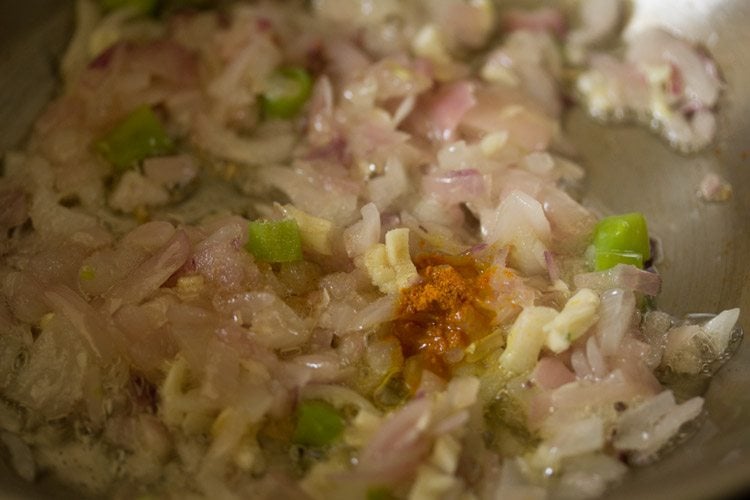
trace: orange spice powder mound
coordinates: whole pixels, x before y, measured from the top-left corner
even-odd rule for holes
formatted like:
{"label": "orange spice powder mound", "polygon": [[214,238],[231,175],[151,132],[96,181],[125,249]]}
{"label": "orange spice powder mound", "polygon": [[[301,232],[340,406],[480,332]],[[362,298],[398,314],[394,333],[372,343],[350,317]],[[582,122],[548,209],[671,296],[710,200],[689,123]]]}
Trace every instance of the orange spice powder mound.
{"label": "orange spice powder mound", "polygon": [[400,343],[405,357],[420,356],[426,368],[445,378],[450,375],[450,367],[443,356],[450,351],[466,347],[470,342],[490,333],[494,313],[481,305],[491,293],[490,280],[495,269],[467,255],[456,256],[428,254],[416,258],[415,263],[421,278],[420,282],[402,291],[397,312],[397,318],[393,323],[393,333]]}

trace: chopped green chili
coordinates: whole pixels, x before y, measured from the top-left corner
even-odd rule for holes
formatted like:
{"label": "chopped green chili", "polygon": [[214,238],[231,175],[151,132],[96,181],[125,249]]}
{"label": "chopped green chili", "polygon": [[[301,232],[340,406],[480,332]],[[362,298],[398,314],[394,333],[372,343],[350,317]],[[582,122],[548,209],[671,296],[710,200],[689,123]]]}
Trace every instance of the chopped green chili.
{"label": "chopped green chili", "polygon": [[594,249],[594,269],[599,270],[609,269],[618,264],[630,264],[643,269],[645,262],[650,259],[650,246],[647,226],[644,216],[640,213],[631,213],[607,217],[599,221],[594,231],[593,245]]}
{"label": "chopped green chili", "polygon": [[277,263],[297,261],[302,260],[301,240],[298,226],[294,218],[277,221],[254,221],[250,222],[248,231],[249,235],[246,248],[258,261]]}
{"label": "chopped green chili", "polygon": [[296,425],[293,437],[293,442],[298,444],[317,447],[326,446],[335,441],[343,431],[345,424],[343,418],[333,406],[323,401],[314,400],[300,402],[296,412]]}
{"label": "chopped green chili", "polygon": [[297,114],[310,96],[312,89],[312,79],[310,75],[305,69],[297,67],[285,67],[274,72],[268,80],[268,88],[261,96],[261,107],[264,117],[271,118],[291,118]]}
{"label": "chopped green chili", "polygon": [[136,165],[146,158],[154,156],[166,155],[174,152],[175,148],[173,142],[166,132],[160,120],[149,106],[145,105],[133,111],[104,136],[95,143],[94,148],[120,171],[127,169]]}

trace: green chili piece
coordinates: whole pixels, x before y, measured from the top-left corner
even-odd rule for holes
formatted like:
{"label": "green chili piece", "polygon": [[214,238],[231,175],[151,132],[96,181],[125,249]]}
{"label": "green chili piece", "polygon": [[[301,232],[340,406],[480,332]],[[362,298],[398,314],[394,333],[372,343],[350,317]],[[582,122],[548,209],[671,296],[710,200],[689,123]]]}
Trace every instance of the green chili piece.
{"label": "green chili piece", "polygon": [[106,11],[110,11],[123,8],[130,8],[135,12],[142,15],[151,15],[155,13],[159,5],[159,0],[99,0],[100,6]]}
{"label": "green chili piece", "polygon": [[344,419],[334,407],[326,402],[317,400],[302,401],[297,408],[296,417],[296,425],[293,437],[293,442],[302,445],[320,447],[328,445],[335,441],[343,431],[345,426]]}
{"label": "green chili piece", "polygon": [[95,143],[95,149],[120,171],[133,167],[146,158],[170,154],[175,150],[173,142],[166,132],[160,120],[149,106],[145,105],[133,111],[119,123],[107,134]]}
{"label": "green chili piece", "polygon": [[268,80],[268,89],[261,96],[261,107],[264,117],[271,118],[281,118],[286,119],[291,118],[297,114],[308,99],[312,90],[312,79],[310,75],[305,69],[297,67],[285,67],[274,72]]}
{"label": "green chili piece", "polygon": [[642,213],[630,213],[626,214],[607,217],[599,221],[594,231],[594,268],[599,271],[611,268],[618,264],[630,264],[643,269],[645,262],[650,259],[650,245],[646,221]]}
{"label": "green chili piece", "polygon": [[250,222],[248,231],[249,235],[246,248],[257,260],[271,263],[290,262],[302,260],[301,241],[298,225],[294,219],[285,219],[278,221],[254,221]]}

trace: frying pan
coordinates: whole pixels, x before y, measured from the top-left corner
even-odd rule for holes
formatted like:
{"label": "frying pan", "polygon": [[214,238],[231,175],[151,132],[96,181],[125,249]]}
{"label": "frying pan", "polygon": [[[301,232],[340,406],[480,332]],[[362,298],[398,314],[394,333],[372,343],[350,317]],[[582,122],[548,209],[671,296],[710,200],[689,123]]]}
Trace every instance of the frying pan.
{"label": "frying pan", "polygon": [[[744,0],[633,0],[628,32],[658,24],[709,49],[717,61],[726,84],[720,105],[719,130],[716,142],[700,155],[683,156],[669,149],[665,143],[643,128],[623,125],[605,126],[591,121],[580,109],[569,112],[565,124],[589,174],[586,204],[616,213],[640,210],[646,215],[651,231],[661,240],[664,256],[658,264],[664,283],[659,308],[678,316],[698,312],[714,312],[733,307],[742,308],[741,324],[746,332],[750,332],[750,128],[750,16],[750,2]],[[608,494],[608,498],[671,499],[701,499],[726,497],[750,488],[750,342],[745,341],[732,359],[712,381],[706,393],[707,421],[700,432],[657,464],[636,470]],[[33,121],[57,89],[56,63],[73,28],[72,2],[53,0],[0,0],[0,154],[21,144]],[[0,466],[0,496],[7,498],[65,498],[74,494],[46,480],[31,485],[21,482],[4,465]],[[728,180],[734,188],[734,196],[725,203],[705,203],[694,194],[704,174],[714,171]]]}

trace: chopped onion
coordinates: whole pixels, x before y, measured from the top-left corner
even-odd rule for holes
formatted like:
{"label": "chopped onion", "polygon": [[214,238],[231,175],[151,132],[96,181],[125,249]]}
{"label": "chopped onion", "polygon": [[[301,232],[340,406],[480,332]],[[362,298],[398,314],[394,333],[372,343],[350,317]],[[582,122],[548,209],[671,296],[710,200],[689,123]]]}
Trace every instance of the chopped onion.
{"label": "chopped onion", "polygon": [[617,353],[619,347],[623,337],[632,324],[635,312],[635,297],[632,292],[619,289],[613,289],[603,293],[599,310],[599,320],[596,326],[596,334],[598,338],[602,353],[605,355],[613,355]]}
{"label": "chopped onion", "polygon": [[577,288],[590,288],[595,290],[604,291],[616,288],[642,293],[651,296],[655,296],[659,293],[661,286],[661,278],[657,273],[639,269],[633,266],[623,264],[619,264],[609,270],[589,273],[579,274],[574,277],[574,283]]}

